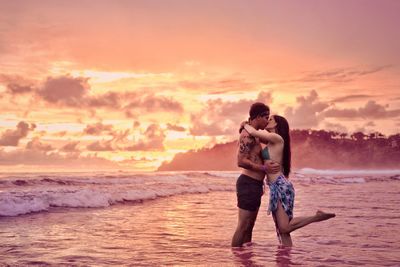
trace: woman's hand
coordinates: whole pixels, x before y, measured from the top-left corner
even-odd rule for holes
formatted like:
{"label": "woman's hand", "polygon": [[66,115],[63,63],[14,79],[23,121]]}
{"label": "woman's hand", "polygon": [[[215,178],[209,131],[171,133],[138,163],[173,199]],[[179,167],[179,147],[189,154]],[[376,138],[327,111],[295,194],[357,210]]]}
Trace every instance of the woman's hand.
{"label": "woman's hand", "polygon": [[249,121],[243,121],[240,125],[239,133],[243,132],[241,131],[244,130],[244,126],[249,123],[247,122]]}

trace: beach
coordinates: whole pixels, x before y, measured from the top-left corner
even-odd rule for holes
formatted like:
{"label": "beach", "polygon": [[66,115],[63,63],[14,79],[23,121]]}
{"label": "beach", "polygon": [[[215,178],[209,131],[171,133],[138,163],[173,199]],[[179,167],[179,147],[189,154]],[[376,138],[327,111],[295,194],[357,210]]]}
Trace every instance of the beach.
{"label": "beach", "polygon": [[279,246],[272,217],[266,213],[268,196],[264,195],[253,235],[253,242],[240,249],[231,249],[230,244],[237,221],[235,185],[237,172],[184,172],[137,174],[124,173],[91,175],[87,173],[81,174],[2,174],[0,181],[0,242],[1,264],[15,266],[39,265],[52,266],[158,266],[166,265],[183,266],[345,266],[361,265],[370,266],[400,266],[400,217],[399,213],[400,171],[346,171],[342,172],[328,171],[302,170],[291,177],[296,190],[294,216],[312,215],[318,209],[336,213],[336,217],[328,221],[313,224],[292,233],[293,248],[283,248]]}

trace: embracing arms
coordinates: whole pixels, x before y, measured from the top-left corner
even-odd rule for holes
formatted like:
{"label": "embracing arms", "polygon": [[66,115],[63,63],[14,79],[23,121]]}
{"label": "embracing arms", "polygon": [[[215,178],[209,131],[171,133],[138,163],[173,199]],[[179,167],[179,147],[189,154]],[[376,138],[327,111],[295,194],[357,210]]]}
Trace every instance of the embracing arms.
{"label": "embracing arms", "polygon": [[238,166],[245,169],[252,170],[257,172],[270,173],[276,173],[280,171],[280,164],[273,161],[267,161],[263,164],[260,156],[252,153],[253,148],[258,144],[254,137],[247,135],[243,135],[240,137],[239,144],[238,158],[237,162]]}
{"label": "embracing arms", "polygon": [[250,170],[261,172],[265,172],[265,170],[262,164],[261,160],[254,156],[251,152],[255,147],[257,143],[254,137],[246,135],[240,137],[239,144],[238,158],[237,162],[239,167]]}
{"label": "embracing arms", "polygon": [[283,138],[279,135],[275,133],[271,133],[265,130],[257,130],[250,125],[249,124],[245,124],[244,127],[247,132],[251,135],[259,138],[261,142],[266,143],[283,143]]}

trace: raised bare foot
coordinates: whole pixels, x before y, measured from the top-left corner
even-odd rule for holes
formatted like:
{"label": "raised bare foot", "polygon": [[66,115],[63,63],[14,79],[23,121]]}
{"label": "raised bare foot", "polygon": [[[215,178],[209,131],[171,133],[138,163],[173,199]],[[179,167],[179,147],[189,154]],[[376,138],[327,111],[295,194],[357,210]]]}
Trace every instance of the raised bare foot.
{"label": "raised bare foot", "polygon": [[327,220],[336,216],[334,213],[328,213],[318,210],[316,213],[317,222],[318,221],[322,221]]}

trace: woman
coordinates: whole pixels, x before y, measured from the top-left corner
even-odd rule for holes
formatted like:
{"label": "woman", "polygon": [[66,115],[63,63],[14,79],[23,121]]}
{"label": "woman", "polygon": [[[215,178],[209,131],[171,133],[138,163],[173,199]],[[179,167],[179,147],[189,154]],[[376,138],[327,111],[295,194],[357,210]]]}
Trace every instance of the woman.
{"label": "woman", "polygon": [[267,180],[270,190],[270,197],[268,213],[272,212],[273,218],[275,222],[278,238],[281,244],[285,246],[292,246],[292,242],[290,234],[293,231],[311,223],[326,220],[336,216],[332,213],[326,213],[318,210],[315,215],[304,217],[293,217],[293,211],[295,191],[293,186],[289,179],[289,174],[291,170],[291,153],[289,129],[289,125],[286,119],[281,116],[275,115],[270,118],[266,130],[257,130],[248,124],[244,124],[244,129],[251,135],[259,138],[260,142],[266,144],[262,151],[262,156],[264,161],[271,160],[275,161],[281,164],[281,172],[271,174],[267,174]]}

